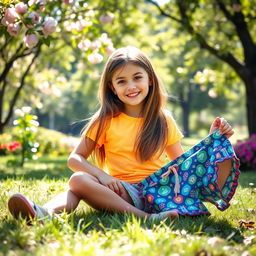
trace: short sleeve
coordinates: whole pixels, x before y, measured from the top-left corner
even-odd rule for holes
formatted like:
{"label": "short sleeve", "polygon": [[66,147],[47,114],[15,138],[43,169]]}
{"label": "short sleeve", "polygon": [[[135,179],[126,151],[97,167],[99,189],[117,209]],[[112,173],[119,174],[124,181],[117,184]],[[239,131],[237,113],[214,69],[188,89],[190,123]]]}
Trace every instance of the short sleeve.
{"label": "short sleeve", "polygon": [[[96,122],[93,124],[92,125],[86,133],[86,130],[83,134],[83,136],[85,136],[89,138],[95,142],[96,142],[96,137],[99,125],[99,122]],[[97,142],[97,146],[95,147],[99,147],[98,148],[102,146],[105,142],[106,138],[106,129],[103,129],[101,133],[100,132]]]}
{"label": "short sleeve", "polygon": [[169,135],[168,137],[167,146],[171,145],[179,141],[184,137],[178,126],[176,122],[172,116],[170,112],[165,112],[165,114],[167,121]]}

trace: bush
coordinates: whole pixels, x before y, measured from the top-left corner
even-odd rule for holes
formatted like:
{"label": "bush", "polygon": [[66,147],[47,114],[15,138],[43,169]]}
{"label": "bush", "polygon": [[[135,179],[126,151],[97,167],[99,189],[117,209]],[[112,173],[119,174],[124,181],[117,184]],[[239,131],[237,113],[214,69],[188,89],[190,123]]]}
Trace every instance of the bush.
{"label": "bush", "polygon": [[[53,130],[45,129],[47,128],[38,127],[35,136],[36,140],[39,144],[38,153],[37,151],[37,156],[48,155],[56,156],[63,155],[69,155],[75,146],[75,145],[78,141],[78,138],[70,136],[68,136],[60,132]],[[7,145],[12,145],[13,142],[15,142],[15,136],[16,136],[14,128],[9,128],[7,133],[1,134],[0,135],[0,155],[14,154],[18,153],[14,151],[10,151],[4,146]]]}
{"label": "bush", "polygon": [[39,154],[43,155],[48,154],[56,156],[61,155],[69,155],[75,146],[75,145],[78,141],[78,138],[70,136],[68,136],[60,132],[54,130],[50,130],[45,128],[39,127],[36,136],[37,140],[39,144]]}
{"label": "bush", "polygon": [[256,134],[253,134],[250,138],[242,141],[240,140],[238,140],[236,145],[234,147],[235,151],[237,155],[240,160],[241,164],[241,169],[250,169],[252,168],[256,170]]}

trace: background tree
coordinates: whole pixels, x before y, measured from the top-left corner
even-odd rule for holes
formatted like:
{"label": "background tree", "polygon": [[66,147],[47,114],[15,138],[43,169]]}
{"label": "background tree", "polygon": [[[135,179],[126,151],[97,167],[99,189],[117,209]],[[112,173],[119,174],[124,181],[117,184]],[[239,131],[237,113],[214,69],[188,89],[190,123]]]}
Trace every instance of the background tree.
{"label": "background tree", "polygon": [[[56,52],[67,46],[73,49],[76,48],[76,54],[73,56],[78,55],[77,45],[81,51],[79,56],[84,58],[84,60],[95,64],[101,62],[103,58],[102,53],[106,52],[110,52],[114,49],[111,41],[104,32],[103,26],[112,22],[114,18],[113,14],[97,8],[97,1],[55,1],[35,0],[25,1],[7,0],[0,3],[0,18],[1,22],[0,29],[0,64],[1,68],[0,73],[0,133],[2,133],[4,128],[11,119],[15,107],[25,88],[33,83],[27,82],[32,70],[34,74],[40,71],[36,67],[52,67],[51,61],[57,63],[54,59]],[[32,94],[30,89],[30,95]]]}
{"label": "background tree", "polygon": [[146,1],[156,6],[159,12],[159,14],[177,23],[179,31],[189,33],[192,39],[196,41],[202,49],[204,49],[217,58],[230,66],[235,72],[238,77],[242,80],[245,87],[246,97],[246,103],[248,130],[250,135],[256,132],[256,54],[256,46],[254,41],[256,24],[255,21],[255,1],[225,0],[214,0],[206,1],[202,0],[198,1],[182,0],[170,1],[161,6],[158,1],[148,0]]}

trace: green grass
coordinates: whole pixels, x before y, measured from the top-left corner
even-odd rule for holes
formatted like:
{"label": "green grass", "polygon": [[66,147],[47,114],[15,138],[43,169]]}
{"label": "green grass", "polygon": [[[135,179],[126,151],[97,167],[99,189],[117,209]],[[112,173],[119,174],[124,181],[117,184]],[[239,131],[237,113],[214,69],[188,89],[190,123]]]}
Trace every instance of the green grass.
{"label": "green grass", "polygon": [[[230,208],[223,212],[218,211],[213,205],[206,204],[212,215],[208,217],[183,217],[174,223],[168,220],[162,222],[150,223],[130,215],[113,214],[95,211],[88,207],[85,203],[81,203],[76,211],[69,215],[64,213],[52,221],[46,221],[45,226],[35,221],[33,226],[27,226],[24,221],[16,221],[7,210],[7,201],[11,194],[18,192],[24,193],[35,202],[42,204],[67,188],[67,180],[72,172],[66,168],[66,157],[58,157],[54,158],[46,157],[36,161],[26,163],[24,168],[6,166],[7,157],[0,157],[0,255],[44,255],[48,256],[61,255],[114,255],[158,255],[182,255],[186,256],[195,255],[209,255],[213,256],[228,255],[241,255],[246,251],[250,255],[256,255],[256,229],[240,228],[238,220],[255,221],[256,211],[256,171],[249,171],[241,174],[240,184],[234,197]],[[187,141],[187,145],[195,143]]]}

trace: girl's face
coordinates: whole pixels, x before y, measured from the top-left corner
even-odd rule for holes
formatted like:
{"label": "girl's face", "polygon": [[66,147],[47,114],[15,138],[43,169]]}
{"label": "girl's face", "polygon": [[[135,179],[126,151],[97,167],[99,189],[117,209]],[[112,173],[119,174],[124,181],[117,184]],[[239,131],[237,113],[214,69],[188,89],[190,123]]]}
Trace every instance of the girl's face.
{"label": "girl's face", "polygon": [[135,115],[140,114],[143,106],[143,103],[147,95],[148,95],[150,83],[149,78],[147,72],[143,68],[139,66],[134,64],[129,63],[124,66],[116,70],[113,75],[112,80],[111,88],[112,90],[124,104],[125,108],[125,113],[131,115]]}

